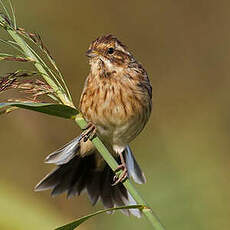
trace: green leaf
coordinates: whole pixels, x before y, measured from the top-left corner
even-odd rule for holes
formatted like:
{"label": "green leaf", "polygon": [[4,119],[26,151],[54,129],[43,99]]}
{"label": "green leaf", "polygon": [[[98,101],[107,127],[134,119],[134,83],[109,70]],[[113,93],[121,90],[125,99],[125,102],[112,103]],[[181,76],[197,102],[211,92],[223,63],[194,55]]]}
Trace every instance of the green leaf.
{"label": "green leaf", "polygon": [[92,217],[103,213],[112,211],[116,210],[127,209],[139,209],[141,210],[147,207],[143,206],[144,205],[131,205],[129,206],[125,206],[113,208],[102,210],[96,212],[80,218],[75,221],[72,222],[60,227],[59,227],[54,230],[73,230],[83,223],[84,222],[88,220],[88,219]]}
{"label": "green leaf", "polygon": [[44,103],[20,102],[12,102],[8,103],[0,103],[0,109],[5,109],[8,107],[16,107],[34,111],[43,113],[59,117],[70,119],[74,119],[77,114],[78,114],[78,110],[69,106],[61,104]]}

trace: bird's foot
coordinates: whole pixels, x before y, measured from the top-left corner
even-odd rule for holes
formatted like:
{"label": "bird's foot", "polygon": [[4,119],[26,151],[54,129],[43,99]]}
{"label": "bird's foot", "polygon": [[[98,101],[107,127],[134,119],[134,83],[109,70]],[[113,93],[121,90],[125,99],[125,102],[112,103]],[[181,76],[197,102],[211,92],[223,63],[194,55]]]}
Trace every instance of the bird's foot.
{"label": "bird's foot", "polygon": [[90,121],[82,133],[81,136],[82,137],[84,142],[86,142],[88,140],[92,140],[94,137],[96,133],[96,126],[91,122]]}
{"label": "bird's foot", "polygon": [[111,185],[113,186],[117,185],[119,182],[123,183],[127,178],[128,177],[128,173],[126,165],[120,164],[122,165],[119,165],[115,171],[116,172],[121,171],[119,170],[123,170],[121,174],[119,176],[115,175],[113,179],[114,183]]}
{"label": "bird's foot", "polygon": [[128,172],[126,164],[124,157],[122,153],[119,153],[120,158],[121,160],[121,164],[117,167],[115,171],[114,171],[115,173],[120,171],[121,169],[122,171],[122,172],[119,176],[115,175],[113,179],[114,183],[111,185],[113,186],[117,185],[120,181],[121,183],[123,182],[127,179],[128,175]]}

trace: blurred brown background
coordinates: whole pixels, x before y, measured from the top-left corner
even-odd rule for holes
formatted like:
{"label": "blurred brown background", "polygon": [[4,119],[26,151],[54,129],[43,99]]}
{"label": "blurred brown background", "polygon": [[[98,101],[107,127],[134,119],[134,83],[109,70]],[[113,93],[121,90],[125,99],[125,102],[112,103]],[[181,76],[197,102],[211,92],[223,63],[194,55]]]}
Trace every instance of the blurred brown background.
{"label": "blurred brown background", "polygon": [[[148,184],[136,187],[152,207],[168,230],[214,230],[219,229],[226,230],[230,229],[230,152],[230,64],[230,1],[209,0],[150,1],[110,1],[42,0],[38,1],[24,0],[14,0],[18,24],[30,31],[40,32],[45,42],[63,73],[77,105],[82,87],[89,70],[87,59],[84,54],[90,42],[101,34],[112,33],[121,39],[144,65],[149,74],[154,89],[154,109],[151,119],[143,132],[132,144],[135,154],[147,177]],[[0,135],[1,152],[0,169],[0,229],[6,230],[43,229],[52,229],[76,218],[102,208],[101,203],[92,208],[86,195],[68,200],[63,196],[52,199],[48,192],[34,193],[33,187],[53,166],[42,163],[45,156],[79,134],[80,130],[70,121],[26,111],[18,111],[0,117],[1,130]],[[101,215],[84,224],[80,229],[150,229],[148,222],[143,218],[127,217],[118,212],[113,215]],[[16,66],[1,62],[0,74],[15,70]],[[5,97],[1,95],[0,102]]]}

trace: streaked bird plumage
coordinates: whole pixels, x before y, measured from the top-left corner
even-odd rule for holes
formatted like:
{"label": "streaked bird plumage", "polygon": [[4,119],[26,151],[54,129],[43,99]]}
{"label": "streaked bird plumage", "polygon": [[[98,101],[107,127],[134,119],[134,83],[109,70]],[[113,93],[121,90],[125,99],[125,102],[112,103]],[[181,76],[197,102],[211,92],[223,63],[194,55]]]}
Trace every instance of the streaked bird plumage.
{"label": "streaked bird plumage", "polygon": [[[129,177],[133,178],[136,183],[145,183],[146,180],[144,175],[136,161],[128,144],[141,132],[149,118],[152,106],[152,89],[146,72],[140,63],[139,64],[126,47],[117,38],[112,35],[108,35],[100,37],[93,41],[86,54],[89,58],[89,62],[91,67],[90,72],[86,80],[80,101],[80,110],[87,121],[95,125],[97,134],[116,159],[121,164],[119,155],[124,157]],[[121,182],[113,186],[114,173],[109,167],[92,144],[90,140],[85,141],[79,136],[58,150],[51,154],[46,158],[46,162],[56,164],[57,168],[49,174],[36,186],[36,190],[40,190],[53,189],[52,195],[57,195],[66,191],[68,197],[79,194],[86,189],[93,205],[100,198],[106,208],[131,204],[136,204]],[[133,209],[122,211],[126,214],[131,213],[140,217],[140,211]]]}

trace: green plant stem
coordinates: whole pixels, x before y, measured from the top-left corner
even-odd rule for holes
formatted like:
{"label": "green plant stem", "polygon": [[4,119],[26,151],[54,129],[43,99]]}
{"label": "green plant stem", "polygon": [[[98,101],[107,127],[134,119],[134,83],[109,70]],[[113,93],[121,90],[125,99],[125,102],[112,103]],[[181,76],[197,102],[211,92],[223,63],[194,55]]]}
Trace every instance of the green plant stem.
{"label": "green plant stem", "polygon": [[[65,93],[60,88],[49,76],[47,72],[39,62],[39,61],[35,55],[31,51],[27,44],[20,36],[16,31],[10,28],[6,28],[7,31],[10,35],[17,43],[19,45],[26,55],[28,57],[34,60],[35,60],[35,66],[41,74],[46,81],[53,89],[62,102],[64,104],[75,108],[75,107],[71,101],[70,101]],[[164,230],[164,228],[157,217],[152,211],[151,209],[143,199],[138,193],[134,186],[133,186],[129,180],[125,180],[124,185],[128,191],[136,201],[138,205],[139,204],[143,205],[147,208],[142,209],[143,213],[147,218],[155,230]],[[102,142],[98,137],[96,137],[91,140],[104,159],[112,169],[114,171],[118,166],[118,164]],[[86,122],[83,117],[80,113],[75,117],[75,122],[79,125],[81,129],[83,129],[87,126],[87,122]],[[4,20],[1,15],[0,18],[2,20]]]}

